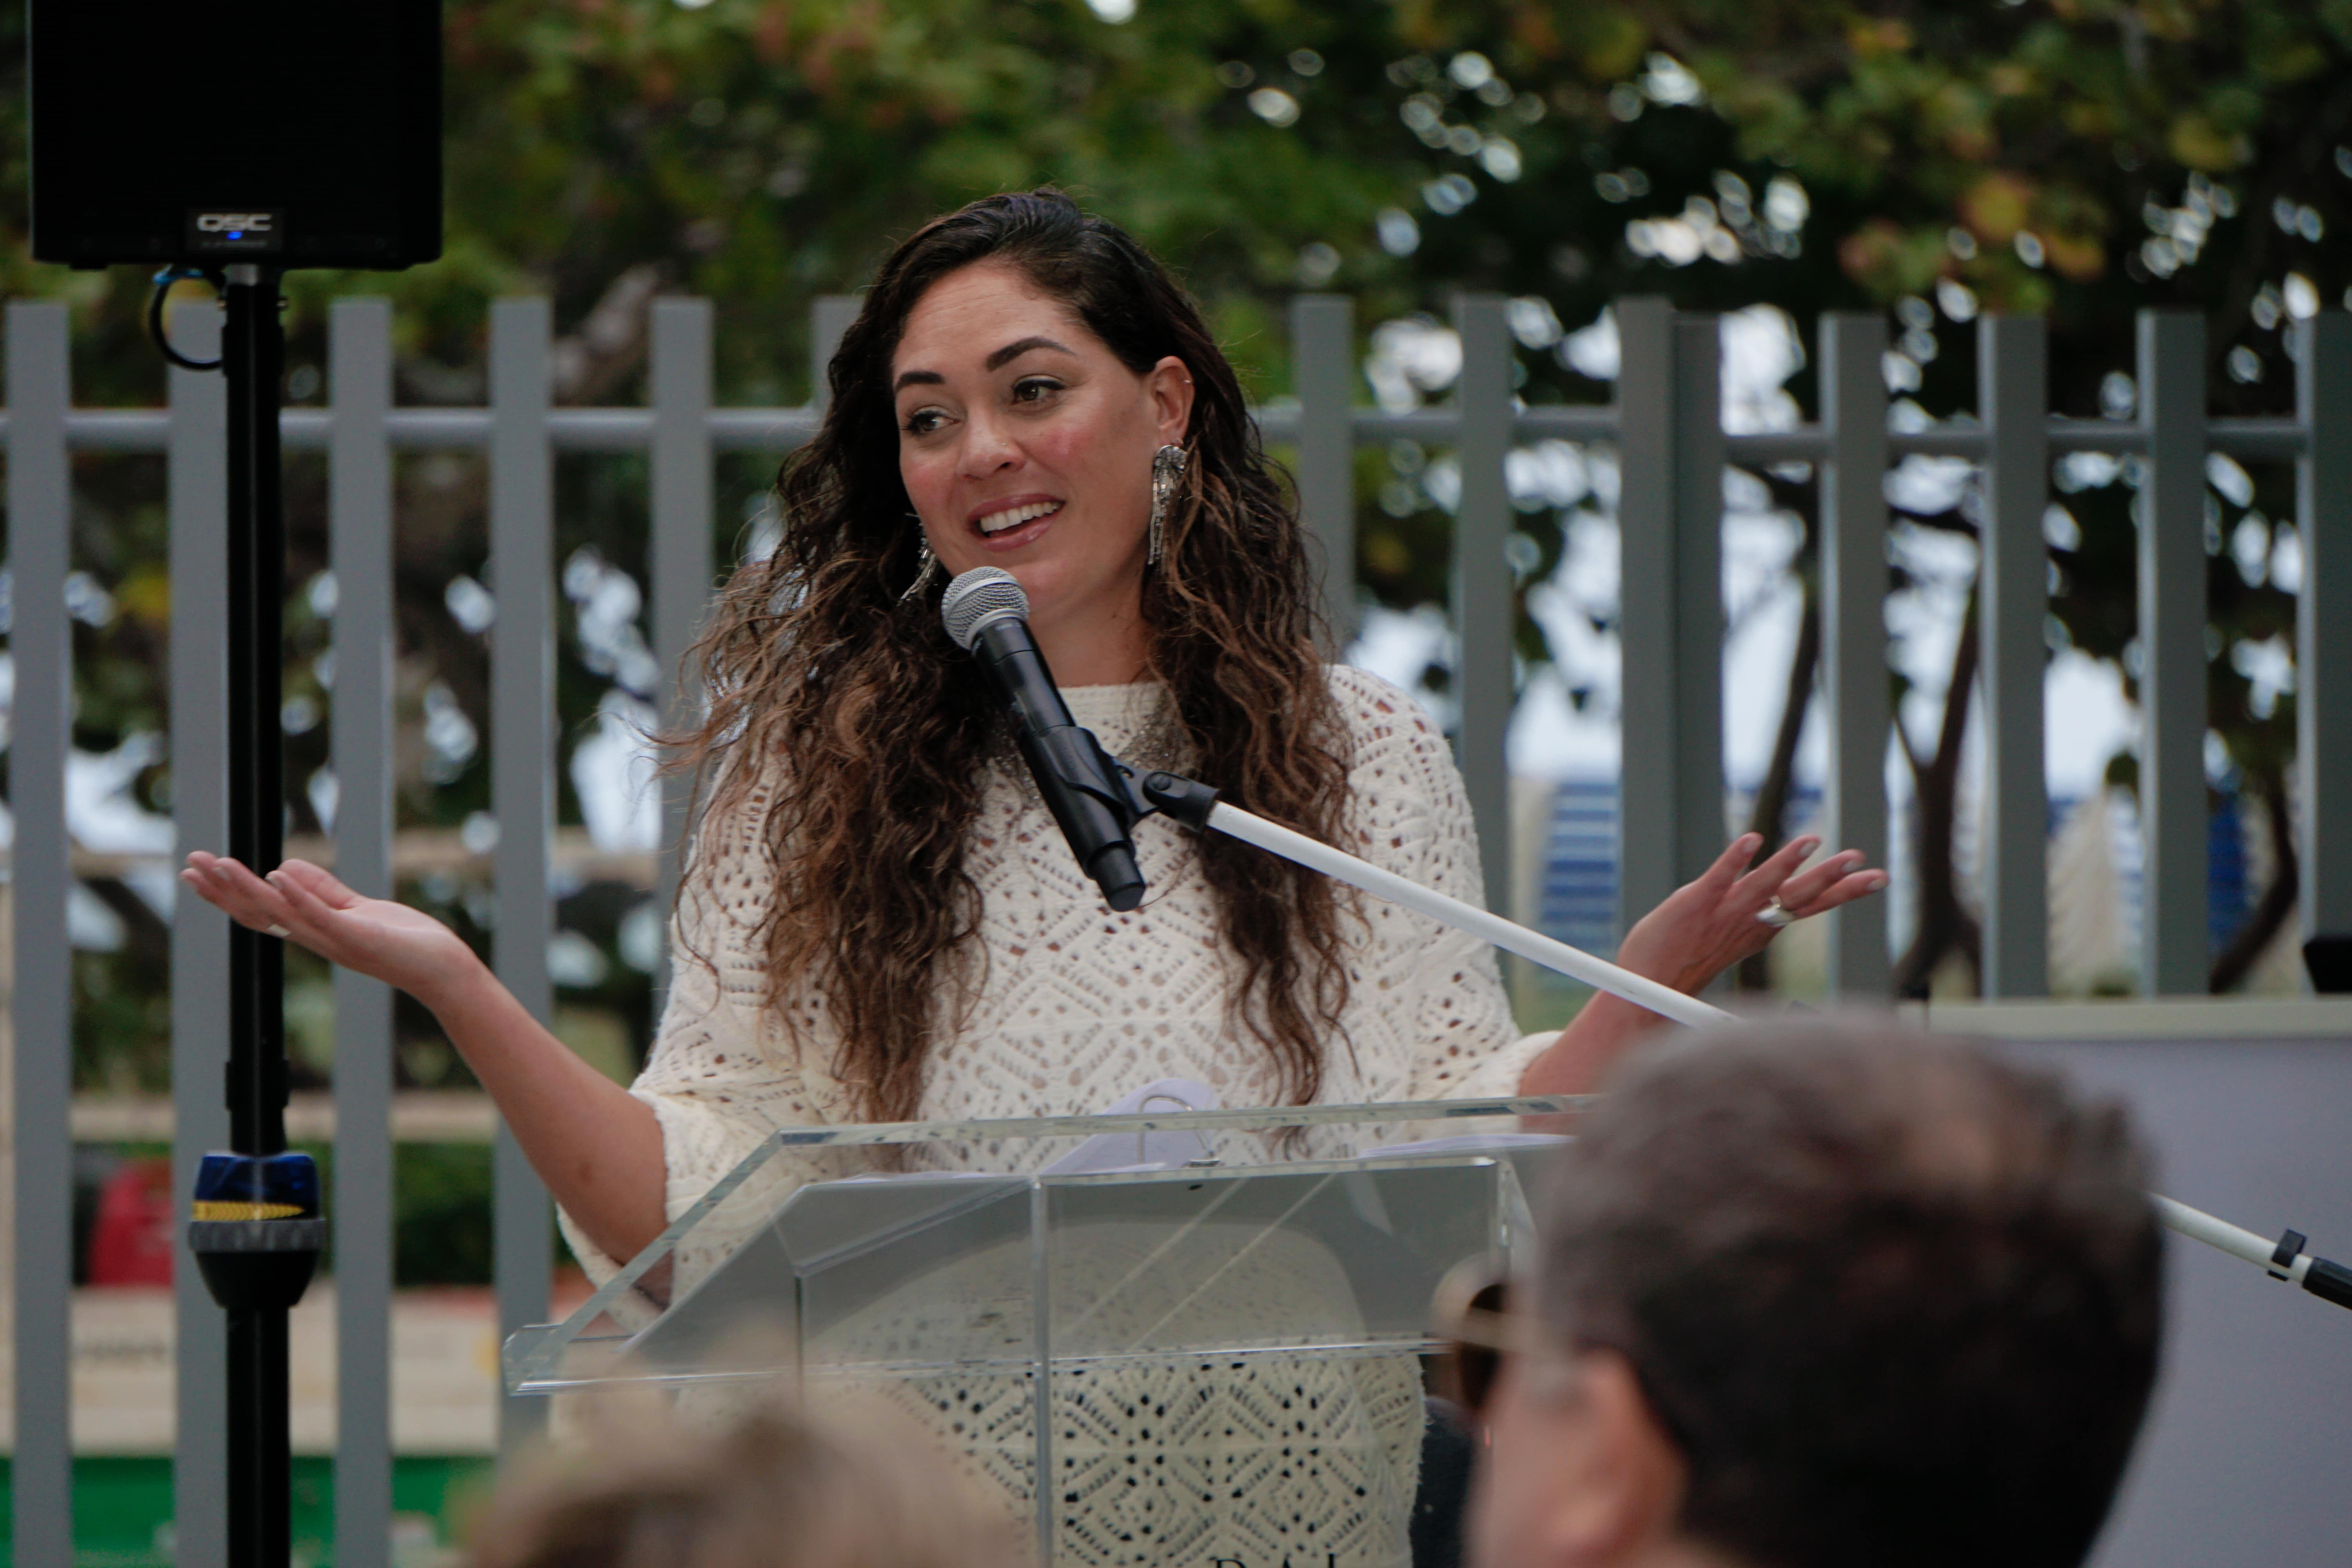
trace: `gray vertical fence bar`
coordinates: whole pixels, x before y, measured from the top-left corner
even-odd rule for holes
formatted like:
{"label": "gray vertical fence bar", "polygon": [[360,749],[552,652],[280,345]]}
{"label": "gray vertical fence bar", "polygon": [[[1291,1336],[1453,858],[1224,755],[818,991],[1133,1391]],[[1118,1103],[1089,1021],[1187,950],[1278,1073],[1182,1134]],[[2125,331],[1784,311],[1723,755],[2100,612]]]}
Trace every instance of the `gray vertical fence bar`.
{"label": "gray vertical fence bar", "polygon": [[71,1051],[71,953],[65,920],[70,877],[63,784],[70,711],[70,642],[62,589],[69,564],[70,477],[63,425],[69,396],[68,316],[62,304],[19,301],[7,306],[8,519],[13,594],[10,805],[13,814],[14,1049],[13,1106],[16,1434],[12,1469],[14,1563],[25,1568],[66,1568],[72,1559],[70,1409],[71,1150],[68,1122]]}
{"label": "gray vertical fence bar", "polygon": [[821,412],[829,405],[829,385],[826,374],[827,367],[844,332],[858,312],[861,303],[859,297],[847,295],[820,295],[812,305],[811,364],[811,407]]}
{"label": "gray vertical fence bar", "polygon": [[[1890,700],[1886,657],[1887,514],[1883,484],[1888,459],[1886,394],[1881,367],[1888,335],[1883,317],[1833,314],[1822,317],[1818,332],[1822,415],[1829,450],[1822,472],[1818,532],[1822,705],[1829,760],[1822,837],[1830,847],[1860,848],[1874,865],[1885,865],[1887,850],[1885,773]],[[1832,995],[1884,999],[1890,980],[1886,915],[1878,900],[1834,910],[1827,915],[1826,983]]]}
{"label": "gray vertical fence bar", "polygon": [[2202,756],[2207,725],[2205,632],[2206,628],[2204,323],[2200,315],[2143,310],[2137,320],[2140,414],[2148,437],[2147,474],[2137,498],[2137,635],[2143,660],[2138,684],[2140,721],[2138,796],[2143,855],[2140,985],[2147,994],[2204,994],[2210,958],[2207,907],[2208,809]]}
{"label": "gray vertical fence bar", "polygon": [[[393,479],[386,422],[392,401],[391,308],[383,299],[336,301],[330,326],[332,424],[330,459],[330,562],[340,588],[332,629],[334,679],[331,734],[338,798],[334,827],[337,877],[363,896],[392,899],[394,633]],[[336,1561],[340,1568],[389,1568],[392,1503],[391,1338],[394,1195],[392,994],[383,984],[340,966],[334,971],[335,1044],[332,1076],[336,1119],[333,1257],[337,1314],[338,1439],[334,1477]]]}
{"label": "gray vertical fence bar", "polygon": [[2303,934],[2352,936],[2352,630],[2344,611],[2352,599],[2352,315],[2331,311],[2296,324],[2302,352],[2297,366],[2297,406],[2306,445],[2298,469],[2298,527],[2303,574],[2297,598],[2297,763],[2302,824],[2300,900]]}
{"label": "gray vertical fence bar", "polygon": [[[490,462],[492,564],[498,616],[491,632],[491,795],[497,823],[495,965],[498,976],[534,1017],[551,1023],[553,1001],[546,963],[551,928],[549,874],[555,752],[553,731],[552,463],[548,434],[550,307],[541,299],[509,299],[493,306],[490,363],[492,425]],[[506,1125],[499,1123],[494,1154],[494,1272],[500,1338],[547,1316],[552,1260],[551,1215],[545,1191]],[[505,1448],[545,1425],[543,1401],[505,1399],[500,1407],[500,1446]]]}
{"label": "gray vertical fence bar", "polygon": [[[663,705],[666,721],[674,726],[691,721],[698,697],[691,678],[682,674],[683,661],[698,631],[713,576],[712,449],[708,418],[712,398],[712,316],[708,300],[665,298],[653,310],[651,385],[654,422],[651,458],[652,510],[649,545],[654,647],[670,695]],[[658,782],[663,793],[663,840],[656,897],[657,909],[674,908],[679,871],[677,850],[690,805],[691,779],[672,777]]]}
{"label": "gray vertical fence bar", "polygon": [[[169,377],[170,754],[174,835],[179,853],[226,848],[226,388],[220,374],[172,367]],[[174,899],[170,942],[174,1199],[192,1194],[201,1156],[230,1141],[223,1078],[227,1054],[228,921],[209,904],[183,889]],[[219,1438],[226,1417],[226,1321],[179,1237],[173,1237],[175,1332],[174,1549],[178,1562],[215,1564],[226,1559],[226,1456]],[[171,315],[171,338],[184,354],[202,360],[217,354],[221,321],[216,306],[176,306]]]}
{"label": "gray vertical fence bar", "polygon": [[1721,583],[1721,531],[1725,448],[1720,419],[1720,330],[1717,317],[1677,316],[1672,335],[1675,358],[1673,502],[1675,685],[1671,714],[1674,733],[1675,809],[1675,882],[1678,885],[1700,875],[1723,853],[1727,831],[1722,756],[1721,669],[1725,627]]}
{"label": "gray vertical fence bar", "polygon": [[1675,695],[1674,501],[1675,370],[1671,306],[1662,298],[1620,300],[1615,308],[1622,353],[1618,384],[1621,693],[1618,930],[1620,934],[1675,888],[1676,759],[1672,711]]}
{"label": "gray vertical fence bar", "polygon": [[1337,651],[1345,651],[1356,631],[1354,439],[1351,423],[1353,337],[1352,301],[1345,296],[1310,293],[1293,300],[1290,317],[1294,389],[1300,404],[1296,470],[1302,524],[1319,552],[1323,581],[1323,609]]}
{"label": "gray vertical fence bar", "polygon": [[2042,319],[1980,317],[1979,335],[1979,416],[1989,430],[1979,585],[1979,642],[1986,764],[1981,845],[1983,994],[1989,997],[2039,996],[2047,993],[2047,807],[2043,723],[2047,557],[2042,521],[2048,498],[2047,342]]}
{"label": "gray vertical fence bar", "polygon": [[1512,525],[1504,469],[1511,433],[1511,344],[1499,296],[1472,295],[1458,300],[1454,315],[1463,349],[1455,452],[1461,473],[1459,506],[1454,523],[1452,570],[1453,620],[1459,650],[1454,688],[1460,708],[1455,750],[1478,834],[1486,901],[1492,910],[1510,910],[1509,784],[1505,746],[1515,697],[1512,636],[1515,620],[1511,576],[1505,548]]}

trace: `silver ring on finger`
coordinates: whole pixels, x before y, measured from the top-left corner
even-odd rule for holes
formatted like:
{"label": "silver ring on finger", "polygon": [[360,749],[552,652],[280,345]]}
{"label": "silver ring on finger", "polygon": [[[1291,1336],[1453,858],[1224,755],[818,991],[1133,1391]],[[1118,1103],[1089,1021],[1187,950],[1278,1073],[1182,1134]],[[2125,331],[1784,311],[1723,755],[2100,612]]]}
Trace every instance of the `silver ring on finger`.
{"label": "silver ring on finger", "polygon": [[1777,930],[1785,928],[1793,923],[1798,917],[1785,908],[1777,894],[1761,909],[1757,911],[1754,917],[1759,923]]}

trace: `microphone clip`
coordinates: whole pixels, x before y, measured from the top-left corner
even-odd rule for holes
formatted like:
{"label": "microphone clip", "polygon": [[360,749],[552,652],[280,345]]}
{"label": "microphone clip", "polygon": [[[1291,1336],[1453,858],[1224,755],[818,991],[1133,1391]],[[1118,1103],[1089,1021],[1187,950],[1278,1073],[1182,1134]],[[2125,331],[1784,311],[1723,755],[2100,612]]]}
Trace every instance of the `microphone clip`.
{"label": "microphone clip", "polygon": [[1204,829],[1220,794],[1217,789],[1164,770],[1152,770],[1140,773],[1131,765],[1122,761],[1114,764],[1128,792],[1134,821],[1160,813],[1196,829]]}

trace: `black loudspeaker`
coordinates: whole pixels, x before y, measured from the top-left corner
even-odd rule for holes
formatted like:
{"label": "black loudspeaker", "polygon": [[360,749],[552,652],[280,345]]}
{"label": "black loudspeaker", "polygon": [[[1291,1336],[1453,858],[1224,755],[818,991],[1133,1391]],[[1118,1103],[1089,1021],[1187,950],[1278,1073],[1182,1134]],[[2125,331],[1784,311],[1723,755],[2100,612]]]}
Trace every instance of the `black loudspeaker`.
{"label": "black loudspeaker", "polygon": [[28,0],[33,257],[86,268],[121,263],[400,269],[441,253],[441,33],[439,0],[236,0],[203,6],[153,0]]}

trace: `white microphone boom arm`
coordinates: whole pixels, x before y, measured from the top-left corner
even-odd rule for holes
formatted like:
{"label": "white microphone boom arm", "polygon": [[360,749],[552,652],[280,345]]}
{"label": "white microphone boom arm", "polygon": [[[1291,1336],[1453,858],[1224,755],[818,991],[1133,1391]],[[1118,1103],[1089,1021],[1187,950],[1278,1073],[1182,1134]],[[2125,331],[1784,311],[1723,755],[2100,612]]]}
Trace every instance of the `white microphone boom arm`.
{"label": "white microphone boom arm", "polygon": [[[1160,812],[1196,826],[1219,832],[1339,880],[1682,1024],[1699,1026],[1731,1020],[1733,1014],[1371,864],[1319,841],[1225,804],[1209,787],[1166,772],[1138,773],[1122,762],[1139,814]],[[2303,1251],[2304,1235],[2288,1229],[2276,1243],[2162,1195],[2150,1194],[2157,1216],[2168,1229],[2256,1266],[2334,1304],[2352,1309],[2352,1269]]]}

